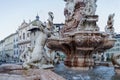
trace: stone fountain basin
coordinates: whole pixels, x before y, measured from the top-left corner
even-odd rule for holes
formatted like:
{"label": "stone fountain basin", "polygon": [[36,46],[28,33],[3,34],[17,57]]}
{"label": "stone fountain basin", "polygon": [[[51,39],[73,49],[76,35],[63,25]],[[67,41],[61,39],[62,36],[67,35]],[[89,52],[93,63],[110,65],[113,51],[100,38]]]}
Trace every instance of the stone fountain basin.
{"label": "stone fountain basin", "polygon": [[108,39],[104,39],[104,43],[100,46],[99,46],[98,50],[102,51],[103,49],[103,51],[109,49],[113,47],[116,41],[116,39],[112,38],[106,38]]}
{"label": "stone fountain basin", "polygon": [[90,49],[90,50],[95,48],[103,44],[104,43],[105,44],[103,41],[105,37],[106,36],[103,36],[101,32],[95,31],[81,31],[77,32],[65,33],[65,36],[67,37],[59,38],[60,39],[52,38],[48,38],[47,43],[47,45],[50,49],[57,50],[55,49],[59,50],[63,50],[65,45],[66,48],[66,46],[71,48],[72,47],[74,46],[75,47],[78,49],[82,48],[81,49],[87,48],[85,49]]}
{"label": "stone fountain basin", "polygon": [[109,40],[105,40],[103,46],[104,48],[108,48],[109,49],[113,47],[116,41],[116,39],[107,39]]}
{"label": "stone fountain basin", "polygon": [[101,44],[103,44],[103,41],[104,37],[101,37],[101,33],[96,31],[92,32],[93,31],[83,31],[79,32],[76,32],[74,36],[74,39],[76,47],[79,47],[84,49],[85,48],[91,48],[89,49],[93,48],[93,49],[97,47]]}
{"label": "stone fountain basin", "polygon": [[55,49],[60,50],[64,50],[64,46],[72,47],[74,44],[74,48],[75,46],[79,51],[79,49],[82,50],[86,49],[90,50],[97,49],[95,50],[99,49],[99,50],[103,49],[101,50],[105,49],[109,49],[113,47],[115,43],[116,40],[113,38],[109,38],[105,35],[107,35],[107,33],[105,33],[97,31],[77,31],[75,32],[69,32],[65,33],[65,36],[67,37],[63,38],[58,38],[60,39],[53,38],[49,38],[47,41],[47,45],[50,49],[57,50]]}
{"label": "stone fountain basin", "polygon": [[114,45],[115,41],[114,39],[111,39],[107,37],[107,33],[102,34],[104,33],[97,31],[81,31],[77,32],[65,33],[65,37],[57,39],[55,38],[48,38],[47,42],[45,43],[47,43],[47,47],[53,50],[56,50],[63,51],[66,55],[67,56],[65,61],[65,65],[69,66],[70,67],[79,67],[92,66],[94,65],[94,61],[92,57],[91,58],[91,54],[92,54],[97,51],[103,51],[103,53],[106,49],[110,49]]}

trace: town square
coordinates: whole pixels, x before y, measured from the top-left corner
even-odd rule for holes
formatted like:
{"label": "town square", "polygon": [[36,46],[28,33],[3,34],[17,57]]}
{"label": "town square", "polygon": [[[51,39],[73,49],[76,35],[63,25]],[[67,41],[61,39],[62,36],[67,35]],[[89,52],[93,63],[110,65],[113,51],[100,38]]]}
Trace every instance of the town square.
{"label": "town square", "polygon": [[53,1],[47,0],[40,0],[42,1],[37,0],[31,1],[33,0],[29,0],[23,1],[25,0],[18,1],[12,0],[14,1],[1,1],[0,5],[1,4],[3,12],[0,13],[1,19],[1,24],[0,37],[1,35],[0,42],[0,80],[120,80],[120,24],[119,19],[120,15],[120,7],[119,9],[120,1],[116,2],[111,0],[61,0],[51,0]]}

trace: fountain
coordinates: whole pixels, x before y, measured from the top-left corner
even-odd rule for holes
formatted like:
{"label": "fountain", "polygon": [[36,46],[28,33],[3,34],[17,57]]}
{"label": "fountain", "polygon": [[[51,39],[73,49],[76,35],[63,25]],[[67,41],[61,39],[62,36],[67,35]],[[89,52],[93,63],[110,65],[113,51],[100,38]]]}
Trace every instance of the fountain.
{"label": "fountain", "polygon": [[60,33],[60,37],[58,38],[52,37],[48,38],[47,42],[46,43],[47,47],[53,50],[56,50],[63,51],[67,57],[66,58],[65,62],[64,62],[66,66],[73,67],[90,67],[94,66],[94,61],[92,57],[92,54],[97,53],[101,53],[108,49],[112,48],[114,46],[115,40],[112,36],[114,33],[113,26],[108,25],[113,23],[113,20],[114,14],[109,21],[112,21],[110,24],[108,21],[108,24],[105,29],[105,32],[101,32],[97,24],[98,19],[98,15],[95,15],[96,7],[97,7],[96,2],[98,0],[63,0],[67,3],[66,4],[64,11],[65,19],[65,24],[63,28],[61,29]]}
{"label": "fountain", "polygon": [[[9,64],[4,64],[0,66],[0,80],[66,80],[112,80],[112,79],[115,74],[114,68],[112,67],[107,67],[99,66],[89,70],[88,71],[76,70],[66,67],[66,66],[73,67],[90,67],[94,66],[94,61],[92,57],[93,53],[101,53],[108,49],[112,48],[116,40],[112,37],[114,34],[113,21],[114,23],[114,14],[111,14],[108,19],[107,24],[105,28],[105,32],[101,32],[97,24],[98,19],[98,15],[95,15],[96,7],[97,7],[96,2],[98,0],[63,0],[67,3],[66,4],[64,11],[65,19],[65,23],[64,27],[60,30],[59,36],[57,36],[53,33],[55,32],[53,24],[53,19],[54,17],[52,12],[47,13],[49,14],[48,23],[44,25],[41,21],[37,23],[39,30],[40,28],[40,33],[36,41],[35,47],[34,48],[28,47],[23,53],[20,57],[24,62],[23,65]],[[53,64],[50,62],[54,60],[52,59],[54,56],[51,57],[50,54],[45,51],[46,46],[52,50],[63,51],[67,57],[66,58],[65,63],[65,67],[63,63],[56,66],[53,70],[54,71],[48,70],[44,70],[44,69],[53,67]],[[115,59],[118,58],[119,54],[115,55],[113,55],[113,60],[116,64],[120,64],[118,60]]]}
{"label": "fountain", "polygon": [[65,80],[64,78],[56,74],[52,71],[49,69],[54,67],[52,62],[54,59],[55,55],[53,52],[53,55],[50,55],[49,52],[46,51],[45,48],[46,45],[45,44],[48,37],[52,36],[53,32],[49,31],[52,30],[53,26],[53,22],[52,22],[54,17],[52,12],[49,12],[48,15],[49,15],[48,22],[47,24],[43,24],[41,21],[36,21],[37,23],[37,25],[39,29],[40,30],[39,35],[36,40],[35,47],[32,47],[30,46],[24,50],[22,54],[21,53],[20,58],[23,62],[23,64],[22,65],[16,64],[4,64],[0,65],[0,80]]}
{"label": "fountain", "polygon": [[[48,24],[44,25],[42,22],[38,22],[40,33],[36,41],[35,48],[31,49],[31,47],[28,47],[23,53],[25,54],[21,55],[21,58],[24,62],[23,66],[14,64],[9,64],[1,65],[0,68],[0,80],[66,80],[112,80],[113,77],[114,79],[115,72],[113,67],[99,66],[87,71],[74,70],[70,68],[66,67],[66,66],[73,67],[90,67],[94,66],[94,61],[92,57],[93,53],[101,53],[108,49],[112,48],[116,40],[112,37],[114,34],[113,22],[114,20],[114,14],[111,14],[108,19],[107,25],[105,28],[105,32],[101,32],[97,24],[98,19],[98,15],[95,15],[96,7],[97,7],[96,2],[98,0],[63,0],[66,2],[66,6],[64,10],[65,20],[65,24],[63,28],[61,29],[59,37],[54,35],[53,30],[53,19],[54,17],[52,12],[49,12],[49,15]],[[67,56],[65,62],[65,67],[63,63],[56,66],[59,68],[55,67],[53,72],[49,70],[43,70],[43,68],[49,68],[54,65],[47,63],[51,61],[51,57],[44,51],[45,46],[46,46],[52,50],[54,50],[63,51],[66,55]],[[115,55],[113,55],[113,60],[116,64],[120,65],[119,61],[115,58],[119,58],[119,54]],[[53,73],[56,72],[57,74]]]}

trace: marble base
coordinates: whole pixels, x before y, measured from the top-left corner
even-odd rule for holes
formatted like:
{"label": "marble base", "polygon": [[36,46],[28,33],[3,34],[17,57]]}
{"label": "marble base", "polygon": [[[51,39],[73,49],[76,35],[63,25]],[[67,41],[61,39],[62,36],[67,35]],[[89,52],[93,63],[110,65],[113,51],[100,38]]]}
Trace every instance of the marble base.
{"label": "marble base", "polygon": [[1,65],[0,68],[0,80],[66,80],[60,76],[56,74],[50,70],[46,69],[48,70],[38,69],[29,69],[27,70],[23,69],[21,65],[9,64],[5,65],[7,64],[3,65]]}
{"label": "marble base", "polygon": [[[94,60],[91,58],[85,56],[83,57],[76,57],[73,59],[71,59],[67,58],[64,63],[65,63],[66,66],[71,67],[90,67],[94,66]],[[86,57],[86,58],[85,59],[85,57]]]}

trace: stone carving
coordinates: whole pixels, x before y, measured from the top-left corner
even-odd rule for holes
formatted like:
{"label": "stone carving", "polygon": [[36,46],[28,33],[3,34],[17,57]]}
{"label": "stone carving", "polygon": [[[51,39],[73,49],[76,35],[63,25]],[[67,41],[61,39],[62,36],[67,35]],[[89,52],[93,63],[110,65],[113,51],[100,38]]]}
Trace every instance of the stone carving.
{"label": "stone carving", "polygon": [[24,61],[23,66],[25,68],[37,67],[38,68],[46,68],[53,67],[53,65],[51,64],[49,64],[51,60],[50,54],[46,53],[45,47],[46,43],[46,42],[48,38],[49,37],[53,34],[52,30],[53,26],[53,13],[51,12],[47,13],[49,14],[49,17],[47,25],[45,23],[45,26],[42,22],[38,23],[40,31],[40,33],[37,39],[36,40],[35,46],[32,51],[29,46],[26,50],[25,48],[25,51],[21,54],[20,58]]}
{"label": "stone carving", "polygon": [[28,53],[31,55],[26,57],[28,57],[27,62],[26,60],[23,64],[23,67],[30,68],[31,66],[40,67],[38,68],[43,67],[44,64],[46,64],[49,58],[46,53],[44,49],[45,43],[50,34],[49,30],[47,28],[43,28],[43,31],[42,29],[37,39],[36,38],[36,42],[35,47],[31,53]]}
{"label": "stone carving", "polygon": [[66,1],[66,6],[64,12],[65,18],[65,24],[61,30],[61,37],[59,39],[53,38],[48,38],[47,43],[47,45],[50,49],[62,51],[66,54],[65,65],[72,67],[82,67],[86,66],[91,67],[94,65],[94,61],[92,57],[92,54],[98,52],[101,54],[106,50],[112,48],[115,43],[116,40],[113,38],[109,38],[108,33],[104,32],[100,32],[97,23],[98,19],[98,15],[95,15],[96,8],[97,6],[96,4],[97,0],[63,0]]}
{"label": "stone carving", "polygon": [[26,48],[25,49],[21,55],[20,56],[20,60],[22,60],[24,62],[28,60],[33,49],[34,48],[31,48],[30,46]]}
{"label": "stone carving", "polygon": [[111,60],[112,58],[112,61],[113,65],[117,65],[120,66],[120,53],[113,53],[112,56]]}
{"label": "stone carving", "polygon": [[95,15],[97,5],[96,4],[97,0],[84,0],[84,1],[86,5],[83,11],[84,14],[87,15]]}
{"label": "stone carving", "polygon": [[54,17],[53,12],[48,12],[49,19],[48,17],[47,22],[48,20],[47,26],[49,29],[53,29],[54,28],[53,21]]}
{"label": "stone carving", "polygon": [[108,17],[107,26],[105,28],[105,32],[107,32],[109,34],[114,34],[114,26],[113,28],[114,18],[115,14],[110,14]]}
{"label": "stone carving", "polygon": [[53,12],[48,12],[48,14],[49,18],[47,19],[48,23],[46,25],[49,29],[51,32],[51,39],[52,37],[55,38],[59,38],[59,36],[58,29],[54,26],[53,22],[54,16]]}
{"label": "stone carving", "polygon": [[[96,4],[97,0],[65,0],[66,2],[66,6],[64,10],[65,20],[65,25],[63,29],[62,28],[62,33],[67,32],[75,31],[76,27],[78,31],[78,26],[80,31],[81,30],[85,27],[81,24],[85,24],[82,22],[86,21],[83,19],[87,19],[84,17],[88,16],[89,17],[90,16],[93,22],[94,21],[95,22],[95,19],[97,22],[97,18],[94,17],[95,14],[97,5]],[[93,30],[93,29],[92,29],[89,27],[88,26],[87,30]],[[98,30],[98,27],[95,25],[95,27],[97,27],[95,30],[94,28],[95,31],[97,29]],[[91,17],[92,15],[93,17]],[[94,24],[95,24],[95,23],[92,23]],[[88,29],[89,28],[91,29]]]}
{"label": "stone carving", "polygon": [[82,19],[82,10],[85,5],[83,1],[84,0],[65,0],[66,2],[66,6],[64,10],[65,20],[65,24],[63,30],[62,28],[62,33],[72,31],[77,27],[78,27],[78,25]]}
{"label": "stone carving", "polygon": [[48,49],[48,52],[46,53],[50,54],[51,63],[54,64],[55,64],[59,63],[60,59],[60,53],[58,51],[54,50]]}
{"label": "stone carving", "polygon": [[64,11],[65,19],[68,20],[72,19],[72,17],[74,13],[74,9],[75,5],[74,0],[66,0],[66,5]]}

